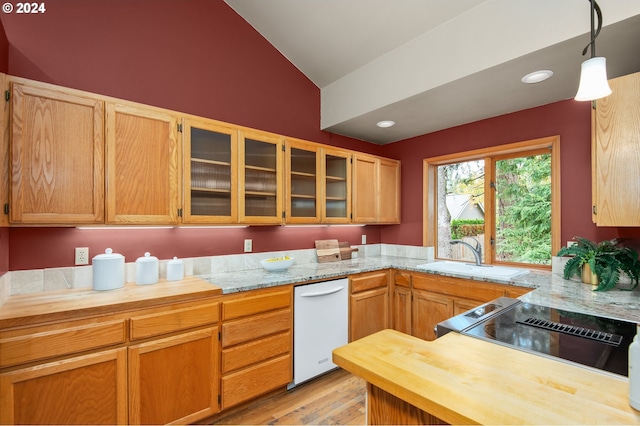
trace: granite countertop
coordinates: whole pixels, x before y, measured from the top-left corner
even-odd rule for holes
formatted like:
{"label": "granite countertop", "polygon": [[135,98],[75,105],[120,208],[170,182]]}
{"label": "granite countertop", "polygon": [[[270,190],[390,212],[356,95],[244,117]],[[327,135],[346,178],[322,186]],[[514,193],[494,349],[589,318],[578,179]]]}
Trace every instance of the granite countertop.
{"label": "granite countertop", "polygon": [[[198,284],[191,285],[198,291],[213,294],[227,294],[282,285],[303,284],[312,281],[323,281],[345,277],[349,275],[392,268],[423,273],[435,273],[417,267],[430,261],[423,259],[409,258],[383,255],[366,257],[327,263],[304,263],[292,265],[288,270],[279,272],[269,272],[259,267],[252,269],[221,273],[216,273],[192,277]],[[560,276],[547,271],[532,270],[527,274],[510,280],[488,279],[451,274],[436,273],[443,275],[513,285],[533,289],[519,298],[525,302],[576,312],[626,320],[640,323],[640,287],[632,292],[616,289],[604,292],[594,292],[592,286],[575,281],[565,280]],[[11,296],[3,305],[0,317],[16,315],[20,317],[25,316],[21,312],[30,307],[36,307],[41,314],[69,310],[69,304],[82,302],[86,308],[97,308],[128,300],[127,292],[120,289],[107,292],[82,289],[19,295]],[[173,288],[170,283],[160,286],[152,286],[148,289],[131,286],[131,294],[138,298],[154,298],[162,289]],[[179,284],[174,289],[175,297],[189,297],[191,287]]]}
{"label": "granite countertop", "polygon": [[[485,279],[473,277],[473,279],[531,288],[532,291],[519,298],[525,302],[547,306],[576,312],[626,320],[640,323],[640,287],[633,291],[620,290],[616,289],[604,292],[594,292],[592,286],[569,280],[565,280],[560,276],[547,271],[532,270],[529,274],[523,275],[510,280]],[[324,263],[293,264],[287,271],[269,272],[263,269],[255,269],[198,276],[222,289],[222,294],[226,294],[281,285],[298,284],[310,281],[325,280],[343,277],[353,274],[391,268],[426,273],[431,273],[417,267],[430,261],[425,260],[391,256],[370,256],[362,258]],[[444,275],[465,278],[471,277],[452,274],[440,274]]]}

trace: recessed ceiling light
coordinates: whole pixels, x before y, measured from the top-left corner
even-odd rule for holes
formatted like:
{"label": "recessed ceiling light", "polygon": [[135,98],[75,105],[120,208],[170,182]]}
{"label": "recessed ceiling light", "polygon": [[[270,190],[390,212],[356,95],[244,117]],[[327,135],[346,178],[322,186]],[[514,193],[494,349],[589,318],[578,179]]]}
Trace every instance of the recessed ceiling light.
{"label": "recessed ceiling light", "polygon": [[538,70],[540,71],[535,71],[524,76],[521,80],[524,83],[530,84],[537,83],[541,82],[551,77],[554,73],[550,70]]}
{"label": "recessed ceiling light", "polygon": [[390,120],[382,120],[384,121],[380,121],[376,124],[378,127],[385,128],[391,127],[395,125],[395,122]]}

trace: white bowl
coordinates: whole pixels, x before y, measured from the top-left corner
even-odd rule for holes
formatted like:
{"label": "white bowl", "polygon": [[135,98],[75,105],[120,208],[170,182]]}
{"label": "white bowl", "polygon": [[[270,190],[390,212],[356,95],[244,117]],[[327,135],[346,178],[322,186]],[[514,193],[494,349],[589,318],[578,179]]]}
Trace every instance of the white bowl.
{"label": "white bowl", "polygon": [[260,261],[261,266],[265,269],[269,271],[280,271],[285,270],[291,266],[294,262],[294,258],[287,256],[280,257],[265,259]]}

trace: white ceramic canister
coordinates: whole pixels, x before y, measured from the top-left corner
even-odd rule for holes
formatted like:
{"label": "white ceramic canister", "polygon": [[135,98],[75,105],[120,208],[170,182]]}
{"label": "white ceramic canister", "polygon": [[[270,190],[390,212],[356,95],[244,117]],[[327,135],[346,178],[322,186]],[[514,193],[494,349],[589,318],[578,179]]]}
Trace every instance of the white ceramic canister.
{"label": "white ceramic canister", "polygon": [[136,283],[141,285],[152,284],[157,283],[159,279],[159,265],[157,257],[151,256],[149,252],[145,252],[144,256],[137,259],[135,263],[136,273]]}
{"label": "white ceramic canister", "polygon": [[182,260],[175,257],[167,262],[167,281],[173,281],[182,280],[184,277],[184,264]]}
{"label": "white ceramic canister", "polygon": [[100,254],[93,257],[92,261],[93,285],[93,290],[110,290],[124,287],[125,277],[125,258],[121,254],[113,253],[111,248],[107,248],[104,254]]}

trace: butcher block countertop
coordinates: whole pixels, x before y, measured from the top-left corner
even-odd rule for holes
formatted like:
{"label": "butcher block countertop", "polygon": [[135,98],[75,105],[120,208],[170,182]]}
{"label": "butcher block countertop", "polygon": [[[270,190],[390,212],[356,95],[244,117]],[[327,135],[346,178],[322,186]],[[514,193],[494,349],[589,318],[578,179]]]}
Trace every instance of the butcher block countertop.
{"label": "butcher block countertop", "polygon": [[105,291],[98,291],[90,289],[80,289],[38,293],[11,296],[2,306],[0,310],[0,329],[45,322],[72,319],[82,316],[107,314],[123,310],[146,308],[167,303],[185,302],[222,294],[222,289],[196,277],[186,277],[182,280],[176,281],[168,281],[161,279],[157,284],[139,285],[127,282],[123,288]]}
{"label": "butcher block countertop", "polygon": [[455,333],[450,333],[431,342],[426,341],[392,330],[384,330],[333,350],[333,362],[386,392],[446,422],[453,424],[640,424],[640,413],[628,405],[628,378],[550,359]]}

